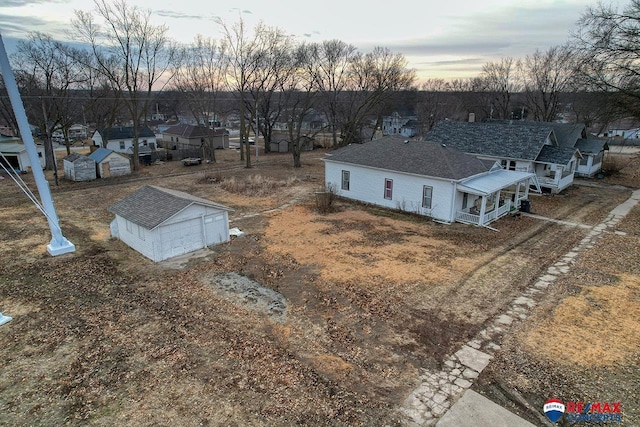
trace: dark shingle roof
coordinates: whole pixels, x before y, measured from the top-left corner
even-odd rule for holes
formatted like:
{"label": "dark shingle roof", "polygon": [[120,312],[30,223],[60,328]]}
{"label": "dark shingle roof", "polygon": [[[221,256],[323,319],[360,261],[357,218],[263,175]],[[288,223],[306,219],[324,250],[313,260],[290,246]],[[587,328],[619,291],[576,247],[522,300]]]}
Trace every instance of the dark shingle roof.
{"label": "dark shingle roof", "polygon": [[479,174],[489,170],[488,165],[475,157],[464,153],[452,147],[432,142],[412,140],[408,142],[402,138],[390,136],[362,144],[354,144],[335,150],[326,157],[325,161],[334,161],[426,176],[458,180]]}
{"label": "dark shingle roof", "polygon": [[573,156],[578,150],[578,149],[570,147],[559,147],[555,146],[545,145],[542,149],[537,159],[536,160],[537,162],[555,164],[564,165],[568,164],[571,160]]}
{"label": "dark shingle roof", "polygon": [[511,159],[535,160],[540,152],[548,137],[554,133],[552,127],[538,126],[512,126],[508,123],[486,122],[458,122],[445,120],[438,123],[424,139],[443,143],[456,148],[466,153]]}
{"label": "dark shingle roof", "polygon": [[169,128],[164,131],[165,134],[175,135],[187,138],[191,138],[206,137],[210,135],[217,136],[224,135],[227,131],[223,128],[210,129],[204,126],[197,126],[185,124],[179,124]]}
{"label": "dark shingle roof", "polygon": [[545,128],[552,128],[555,134],[558,145],[566,147],[575,147],[577,141],[587,135],[586,125],[579,123],[574,124],[570,123],[546,122],[526,121],[490,120],[489,122],[507,124],[511,126],[519,126],[530,127],[537,126]]}
{"label": "dark shingle roof", "polygon": [[63,161],[67,161],[72,163],[78,160],[85,161],[89,160],[89,158],[88,157],[75,152],[63,158]]}
{"label": "dark shingle roof", "polygon": [[[100,135],[104,138],[108,138],[108,140],[125,139],[129,139],[133,138],[133,127],[113,127],[111,128],[106,128],[99,130]],[[155,137],[155,135],[148,126],[144,125],[139,127],[139,138]]]}
{"label": "dark shingle roof", "polygon": [[607,141],[605,139],[591,138],[586,139],[579,139],[576,146],[580,151],[581,153],[590,154],[597,154],[606,149],[607,145]]}
{"label": "dark shingle roof", "polygon": [[198,204],[224,210],[231,211],[232,209],[192,195],[180,191],[147,185],[137,190],[127,197],[117,202],[109,207],[108,211],[120,216],[130,221],[147,229],[151,230],[184,209],[193,204]]}

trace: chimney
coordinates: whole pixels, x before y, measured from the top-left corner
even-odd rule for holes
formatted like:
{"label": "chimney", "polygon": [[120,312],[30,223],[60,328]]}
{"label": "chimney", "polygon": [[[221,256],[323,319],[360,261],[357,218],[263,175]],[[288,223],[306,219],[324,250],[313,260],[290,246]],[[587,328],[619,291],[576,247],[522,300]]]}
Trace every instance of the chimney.
{"label": "chimney", "polygon": [[475,113],[471,112],[468,117],[468,122],[471,123],[475,122]]}

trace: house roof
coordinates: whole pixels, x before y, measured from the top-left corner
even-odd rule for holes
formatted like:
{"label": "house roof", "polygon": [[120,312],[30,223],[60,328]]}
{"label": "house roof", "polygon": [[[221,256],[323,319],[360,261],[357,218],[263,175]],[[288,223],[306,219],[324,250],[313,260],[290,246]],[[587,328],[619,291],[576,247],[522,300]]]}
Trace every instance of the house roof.
{"label": "house roof", "polygon": [[106,148],[101,147],[96,150],[88,155],[89,158],[93,159],[96,163],[100,163],[102,161],[114,151]]}
{"label": "house roof", "polygon": [[[108,140],[132,139],[134,135],[133,134],[134,127],[113,127],[111,128],[106,128],[98,130],[98,131],[103,138],[108,136]],[[139,126],[139,138],[155,137],[155,135],[147,125]]]}
{"label": "house roof", "polygon": [[576,144],[576,146],[580,151],[582,153],[595,155],[606,149],[607,149],[607,140],[603,139],[595,138],[589,138],[585,139],[579,139]]}
{"label": "house roof", "polygon": [[490,166],[474,156],[466,154],[454,148],[437,143],[425,141],[409,140],[392,136],[388,136],[362,144],[353,144],[336,150],[330,153],[324,160],[346,163],[382,169],[440,178],[459,180],[488,171]]}
{"label": "house roof", "polygon": [[439,122],[429,133],[425,139],[442,143],[456,148],[466,153],[510,159],[536,160],[541,150],[548,138],[555,140],[555,135],[551,126],[524,126],[520,125],[514,126],[508,123],[490,122],[460,122],[445,120]]}
{"label": "house roof", "polygon": [[457,188],[469,193],[481,195],[488,195],[527,179],[536,179],[536,174],[522,171],[515,171],[500,169],[493,170],[488,174],[464,180]]}
{"label": "house roof", "polygon": [[507,124],[510,126],[516,126],[531,127],[536,126],[544,128],[550,128],[554,131],[558,145],[568,147],[574,147],[577,140],[584,137],[587,133],[585,125],[581,123],[570,123],[548,122],[514,120],[513,120],[491,120],[488,122]]}
{"label": "house roof", "polygon": [[544,163],[563,165],[567,165],[571,160],[578,150],[577,148],[569,147],[562,147],[546,145],[542,147],[539,155],[536,160],[537,162]]}
{"label": "house roof", "polygon": [[211,129],[204,126],[198,126],[186,124],[177,124],[179,125],[172,126],[165,130],[164,133],[172,135],[175,135],[186,138],[194,138],[207,137],[211,135],[216,136],[221,136],[227,133],[226,129],[222,128]]}
{"label": "house roof", "polygon": [[109,207],[108,211],[124,218],[149,230],[153,229],[160,225],[167,220],[188,207],[194,204],[201,205],[228,211],[232,211],[232,209],[222,205],[180,191],[147,185],[140,188],[127,197],[117,202]]}
{"label": "house roof", "polygon": [[0,152],[9,154],[20,153],[27,150],[24,144],[19,142],[6,142],[2,141],[1,143],[0,141]]}

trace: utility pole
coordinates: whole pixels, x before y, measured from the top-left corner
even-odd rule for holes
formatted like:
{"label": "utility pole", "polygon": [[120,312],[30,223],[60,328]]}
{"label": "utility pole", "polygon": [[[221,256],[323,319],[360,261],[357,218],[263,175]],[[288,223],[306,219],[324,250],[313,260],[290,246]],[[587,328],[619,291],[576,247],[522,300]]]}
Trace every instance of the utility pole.
{"label": "utility pole", "polygon": [[75,246],[65,238],[62,234],[50,191],[49,184],[46,179],[42,170],[36,147],[28,122],[26,114],[14,75],[10,65],[1,34],[0,35],[0,70],[4,79],[6,88],[28,156],[31,167],[42,203],[44,213],[48,221],[52,235],[52,239],[47,247],[48,254],[55,256],[75,251]]}

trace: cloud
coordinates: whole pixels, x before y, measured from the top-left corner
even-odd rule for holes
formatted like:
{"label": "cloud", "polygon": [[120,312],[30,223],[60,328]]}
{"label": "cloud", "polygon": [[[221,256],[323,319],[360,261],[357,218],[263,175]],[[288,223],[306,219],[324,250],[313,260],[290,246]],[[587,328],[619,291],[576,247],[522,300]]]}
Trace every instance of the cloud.
{"label": "cloud", "polygon": [[8,35],[19,36],[23,37],[30,32],[37,28],[39,31],[46,32],[53,32],[60,27],[44,19],[34,16],[29,16],[27,17],[23,16],[1,15],[0,13],[0,27],[3,31],[2,36]]}
{"label": "cloud", "polygon": [[212,19],[202,15],[188,14],[167,10],[155,10],[154,13],[159,16],[177,19],[201,20],[208,19]]}
{"label": "cloud", "polygon": [[[1,5],[0,3],[0,8],[7,8],[22,7],[27,6],[32,4],[36,4],[51,3],[51,1],[43,0],[3,0]],[[60,1],[54,1],[54,3],[66,3],[66,0],[62,0]]]}

